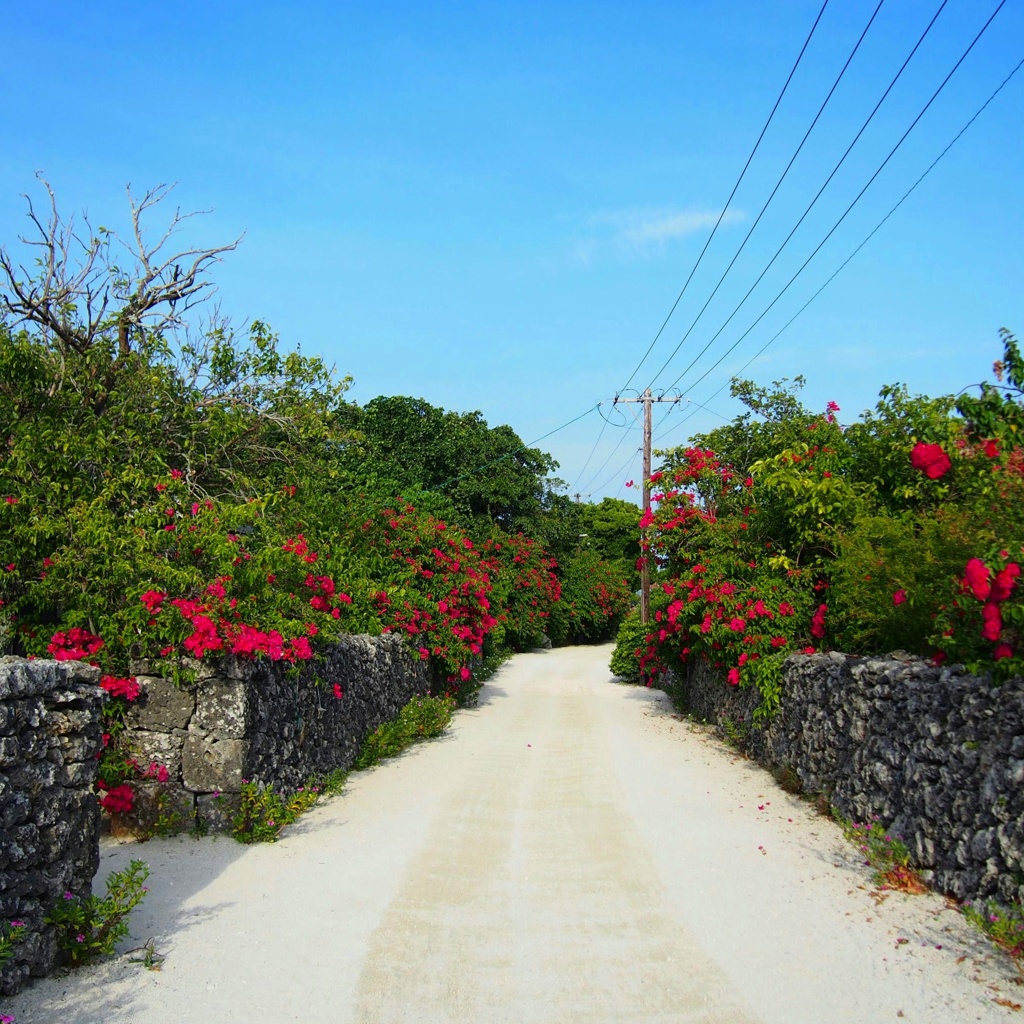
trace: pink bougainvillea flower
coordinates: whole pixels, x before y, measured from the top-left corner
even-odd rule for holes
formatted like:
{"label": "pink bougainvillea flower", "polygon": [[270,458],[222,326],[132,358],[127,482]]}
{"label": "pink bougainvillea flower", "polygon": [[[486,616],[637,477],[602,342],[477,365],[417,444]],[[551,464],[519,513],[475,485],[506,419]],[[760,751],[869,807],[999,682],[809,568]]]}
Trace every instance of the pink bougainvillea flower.
{"label": "pink bougainvillea flower", "polygon": [[1021,571],[1018,563],[1010,563],[995,575],[991,589],[991,600],[998,602],[1005,601],[1009,596]]}
{"label": "pink bougainvillea flower", "polygon": [[729,684],[735,686],[739,684],[740,680],[740,671],[738,667],[734,667],[729,670],[727,677]]}
{"label": "pink bougainvillea flower", "polygon": [[817,649],[813,646],[807,646],[801,649],[801,653],[808,655],[815,654]]}
{"label": "pink bougainvillea flower", "polygon": [[930,479],[939,479],[952,467],[948,456],[940,445],[918,442],[911,453],[911,462],[913,467],[921,471]]}
{"label": "pink bougainvillea flower", "polygon": [[999,661],[1013,656],[1013,649],[1009,644],[1002,642],[997,645],[993,653],[994,660]]}
{"label": "pink bougainvillea flower", "polygon": [[982,630],[982,636],[986,639],[992,641],[998,640],[1002,629],[1002,617],[998,605],[994,602],[990,602],[985,604],[982,610],[983,625]]}
{"label": "pink bougainvillea flower", "polygon": [[907,601],[907,595],[905,589],[901,588],[894,592],[892,599],[894,606],[899,606]]}
{"label": "pink bougainvillea flower", "polygon": [[963,583],[964,587],[972,593],[974,597],[980,601],[988,601],[991,592],[990,571],[983,561],[978,558],[971,558],[965,566],[965,573]]}
{"label": "pink bougainvillea flower", "polygon": [[177,480],[183,478],[183,472],[179,469],[171,469],[170,474],[171,478]]}
{"label": "pink bougainvillea flower", "polygon": [[339,700],[343,698],[343,694],[342,687],[336,682],[333,686],[333,694],[335,698]]}
{"label": "pink bougainvillea flower", "polygon": [[741,618],[734,618],[729,622],[728,627],[731,630],[735,632],[742,632],[746,627],[746,621]]}

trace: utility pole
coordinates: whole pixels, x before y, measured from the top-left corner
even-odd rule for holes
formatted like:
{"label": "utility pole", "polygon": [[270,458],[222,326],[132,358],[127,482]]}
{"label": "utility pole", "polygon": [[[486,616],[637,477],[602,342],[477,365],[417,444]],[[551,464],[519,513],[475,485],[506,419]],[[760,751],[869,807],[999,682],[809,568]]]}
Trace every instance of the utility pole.
{"label": "utility pole", "polygon": [[[652,403],[678,403],[681,399],[681,395],[654,397],[649,386],[640,397],[633,399],[614,398],[613,404],[642,404],[644,408],[643,437],[643,509],[645,513],[650,509],[651,448],[652,444]],[[650,622],[650,581],[649,548],[642,545],[641,590],[641,623],[645,625]],[[642,532],[642,537],[649,537],[650,528],[646,527]]]}

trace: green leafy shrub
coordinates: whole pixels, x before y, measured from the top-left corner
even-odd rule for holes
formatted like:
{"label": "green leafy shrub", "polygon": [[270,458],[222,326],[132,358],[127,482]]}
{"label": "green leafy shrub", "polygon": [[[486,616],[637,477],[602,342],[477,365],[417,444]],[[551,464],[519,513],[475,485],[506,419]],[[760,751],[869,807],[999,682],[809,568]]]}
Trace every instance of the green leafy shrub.
{"label": "green leafy shrub", "polygon": [[0,968],[13,958],[15,949],[23,937],[26,927],[24,922],[17,920],[13,920],[0,925]]}
{"label": "green leafy shrub", "polygon": [[1018,904],[1006,905],[991,900],[967,902],[963,905],[962,911],[966,919],[986,935],[997,946],[1010,956],[1020,976],[1024,979],[1024,909]]}
{"label": "green leafy shrub", "polygon": [[443,733],[451,721],[455,708],[455,700],[448,696],[416,696],[404,706],[396,719],[381,725],[368,736],[355,762],[355,767],[360,770],[375,766],[385,759],[397,755],[417,741],[434,737]]}
{"label": "green leafy shrub", "polygon": [[320,795],[319,787],[302,787],[289,797],[279,795],[272,785],[263,785],[245,780],[242,785],[240,795],[240,807],[233,819],[232,833],[235,839],[246,844],[276,841],[282,830],[317,803]]}
{"label": "green leafy shrub", "polygon": [[866,864],[872,867],[876,884],[908,893],[922,893],[927,889],[911,865],[909,851],[901,837],[890,835],[877,818],[868,823],[855,822],[833,813],[848,840],[853,843],[864,856]]}
{"label": "green leafy shrub", "polygon": [[149,868],[143,861],[133,859],[127,868],[109,875],[106,882],[106,895],[101,897],[94,894],[83,898],[67,892],[54,904],[45,920],[56,927],[58,945],[73,968],[100,957],[112,954],[118,942],[128,934],[129,929],[127,919],[131,912],[144,898],[147,890],[143,884],[149,875]]}
{"label": "green leafy shrub", "polygon": [[616,639],[616,644],[609,667],[614,675],[629,682],[638,683],[642,681],[640,662],[649,628],[641,623],[638,610],[632,610],[620,623]]}

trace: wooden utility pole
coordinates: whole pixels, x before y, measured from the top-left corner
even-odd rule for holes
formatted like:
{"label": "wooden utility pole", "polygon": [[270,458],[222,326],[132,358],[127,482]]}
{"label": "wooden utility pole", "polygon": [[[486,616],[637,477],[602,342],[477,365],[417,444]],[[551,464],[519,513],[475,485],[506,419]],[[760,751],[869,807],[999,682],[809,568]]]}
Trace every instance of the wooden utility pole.
{"label": "wooden utility pole", "polygon": [[[615,398],[613,404],[642,404],[644,408],[643,435],[643,486],[642,493],[643,509],[645,513],[650,509],[650,488],[652,433],[652,404],[666,402],[674,404],[680,401],[681,395],[654,397],[649,386],[639,398],[631,399]],[[641,623],[645,625],[650,622],[650,582],[649,547],[642,547],[641,587]],[[650,537],[650,527],[645,527],[641,537]]]}

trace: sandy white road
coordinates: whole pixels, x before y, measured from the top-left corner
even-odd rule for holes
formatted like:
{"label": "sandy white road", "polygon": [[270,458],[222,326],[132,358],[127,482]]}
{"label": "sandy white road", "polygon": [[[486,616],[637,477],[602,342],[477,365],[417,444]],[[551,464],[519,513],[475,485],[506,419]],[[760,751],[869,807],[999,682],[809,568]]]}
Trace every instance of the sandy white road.
{"label": "sandy white road", "polygon": [[317,808],[275,845],[245,849],[229,839],[196,841],[186,838],[105,847],[101,876],[137,855],[151,864],[150,895],[132,921],[136,945],[152,937],[167,958],[161,972],[149,972],[126,958],[37,984],[1,1007],[21,1024],[87,1024],[290,1021],[314,1024],[630,1022],[721,1022],[725,1024],[866,1024],[897,1020],[934,1024],[1017,1019],[998,999],[1024,1003],[1008,969],[939,898],[879,894],[834,825],[697,728],[672,716],[661,693],[616,684],[606,669],[610,647],[523,654],[507,664],[483,691],[479,708],[460,714],[450,734],[351,780],[344,795]]}

